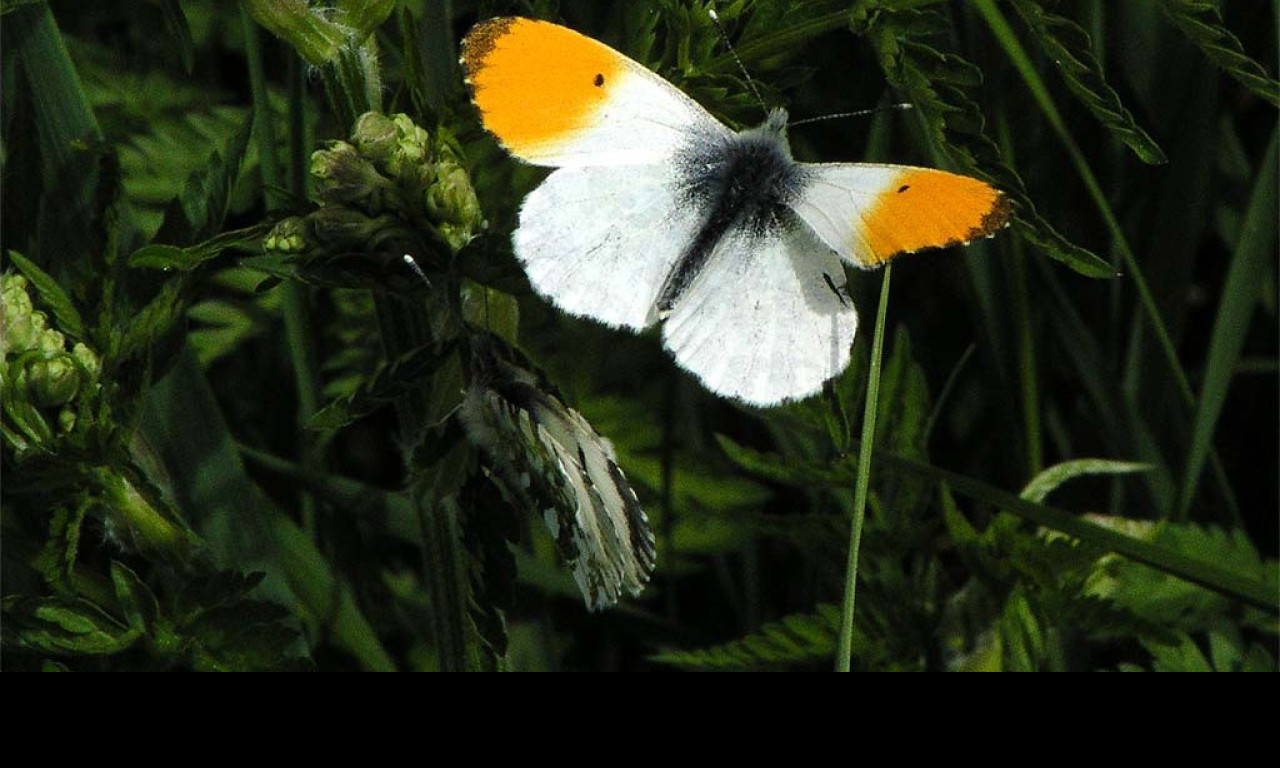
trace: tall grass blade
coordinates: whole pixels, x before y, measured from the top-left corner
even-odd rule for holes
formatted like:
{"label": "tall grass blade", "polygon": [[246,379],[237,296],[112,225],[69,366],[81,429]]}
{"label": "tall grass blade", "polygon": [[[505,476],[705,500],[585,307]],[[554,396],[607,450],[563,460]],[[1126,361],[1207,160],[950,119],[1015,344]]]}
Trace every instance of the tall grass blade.
{"label": "tall grass blade", "polygon": [[1238,244],[1232,257],[1209,344],[1201,395],[1193,424],[1192,436],[1178,501],[1177,517],[1184,520],[1188,517],[1205,463],[1212,450],[1214,433],[1240,358],[1253,313],[1260,299],[1260,288],[1270,259],[1274,262],[1277,230],[1277,139],[1280,132],[1274,132],[1252,192]]}

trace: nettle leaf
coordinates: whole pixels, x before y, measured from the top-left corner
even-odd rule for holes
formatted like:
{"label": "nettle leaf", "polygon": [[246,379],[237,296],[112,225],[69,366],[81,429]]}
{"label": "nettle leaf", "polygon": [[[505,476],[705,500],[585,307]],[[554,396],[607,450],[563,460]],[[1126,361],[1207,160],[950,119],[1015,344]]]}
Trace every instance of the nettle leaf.
{"label": "nettle leaf", "polygon": [[1268,76],[1265,67],[1245,54],[1240,40],[1223,26],[1221,12],[1217,4],[1200,0],[1160,0],[1159,4],[1168,19],[1180,30],[1218,67],[1243,84],[1253,92],[1273,105],[1280,106],[1280,82]]}
{"label": "nettle leaf", "polygon": [[450,343],[422,347],[378,368],[370,378],[358,386],[354,393],[349,396],[326,405],[309,419],[308,428],[317,430],[338,429],[346,426],[419,387],[425,379],[439,369],[446,359],[456,351],[456,343]]}
{"label": "nettle leaf", "polygon": [[827,661],[834,657],[838,639],[841,613],[837,606],[824,604],[818,606],[815,612],[790,615],[777,622],[764,625],[760,631],[728,643],[690,651],[670,651],[652,657],[652,661],[691,670],[714,671],[767,669]]}
{"label": "nettle leaf", "polygon": [[25,276],[36,291],[39,302],[53,314],[57,321],[57,328],[63,333],[78,339],[83,339],[85,333],[83,321],[74,303],[58,282],[19,252],[10,250],[7,254],[10,261]]}
{"label": "nettle leaf", "polygon": [[1048,59],[1059,69],[1068,87],[1094,116],[1135,152],[1138,157],[1148,164],[1165,164],[1168,158],[1151,137],[1137,124],[1132,115],[1122,104],[1118,94],[1106,81],[1088,33],[1071,19],[1046,11],[1044,4],[1029,0],[1013,0],[1014,7],[1028,27]]}
{"label": "nettle leaf", "polygon": [[984,130],[985,118],[969,92],[980,80],[980,70],[960,56],[939,51],[912,38],[924,36],[919,30],[934,30],[944,23],[921,23],[921,16],[937,15],[931,11],[877,9],[874,13],[863,9],[853,16],[854,30],[869,36],[879,55],[882,69],[891,85],[904,92],[927,127],[932,146],[956,169],[987,181],[1006,193],[1014,201],[1017,212],[1012,225],[1023,239],[1082,274],[1093,277],[1114,277],[1117,271],[1102,258],[1064,238],[1037,211],[1022,180]]}
{"label": "nettle leaf", "polygon": [[96,605],[84,599],[51,597],[41,598],[8,597],[3,602],[3,644],[4,648],[63,656],[103,656],[117,654],[133,646],[142,636],[141,631],[124,626]]}
{"label": "nettle leaf", "polygon": [[[1084,589],[1087,594],[1106,599],[1150,621],[1189,631],[1203,630],[1214,626],[1222,617],[1232,615],[1237,605],[1227,598],[1186,581],[1116,555],[1107,555],[1096,561]],[[1276,583],[1278,571],[1276,561],[1264,561],[1243,531],[1201,527],[1189,524],[1158,524],[1092,515],[1091,520],[1137,535],[1169,550],[1217,565],[1233,573],[1259,583]],[[1245,614],[1246,623],[1273,634],[1277,631],[1274,618],[1254,609],[1248,609]]]}

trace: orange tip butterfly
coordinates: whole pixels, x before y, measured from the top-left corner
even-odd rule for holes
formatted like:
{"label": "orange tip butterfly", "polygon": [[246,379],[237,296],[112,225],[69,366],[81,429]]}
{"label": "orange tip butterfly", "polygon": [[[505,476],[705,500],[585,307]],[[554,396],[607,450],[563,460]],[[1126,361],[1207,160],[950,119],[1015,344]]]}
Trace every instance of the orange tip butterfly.
{"label": "orange tip butterfly", "polygon": [[565,312],[636,331],[661,321],[664,347],[711,391],[754,405],[767,406],[812,395],[848,365],[858,317],[849,299],[843,261],[861,268],[876,268],[898,254],[965,243],[992,235],[1010,221],[1012,205],[1002,193],[980,180],[935,170],[897,165],[800,163],[793,160],[786,136],[787,112],[775,109],[761,126],[736,133],[654,72],[594,39],[553,23],[509,16],[476,24],[464,42],[462,60],[473,101],[486,127],[515,158],[556,169],[523,201],[513,247],[535,290]]}

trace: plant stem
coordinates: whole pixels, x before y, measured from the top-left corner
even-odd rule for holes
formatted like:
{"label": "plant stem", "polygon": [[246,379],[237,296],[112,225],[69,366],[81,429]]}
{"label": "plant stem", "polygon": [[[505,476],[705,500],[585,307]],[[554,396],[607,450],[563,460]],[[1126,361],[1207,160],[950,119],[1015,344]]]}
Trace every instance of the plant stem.
{"label": "plant stem", "polygon": [[[303,285],[290,282],[281,286],[283,315],[286,340],[298,398],[297,418],[299,451],[303,465],[310,469],[320,469],[321,457],[315,446],[314,436],[307,428],[306,424],[319,407],[319,367],[314,346],[307,290]],[[257,27],[243,6],[241,12],[254,106],[255,127],[264,196],[268,212],[280,209],[281,170],[277,152],[278,146]],[[303,492],[298,496],[303,528],[311,538],[315,539],[315,501],[311,493]],[[290,190],[297,200],[305,198],[305,188],[299,188],[296,173]],[[291,139],[300,133],[300,126],[295,124],[291,131]],[[291,103],[290,115],[295,118],[301,112]],[[291,100],[301,100],[302,94],[290,91]]]}
{"label": "plant stem", "polygon": [[891,265],[885,266],[874,333],[859,452],[854,504],[847,561],[845,592],[840,636],[836,662],[836,672],[850,672],[854,613],[859,549],[868,492],[872,450],[874,439],[884,335],[891,276]]}

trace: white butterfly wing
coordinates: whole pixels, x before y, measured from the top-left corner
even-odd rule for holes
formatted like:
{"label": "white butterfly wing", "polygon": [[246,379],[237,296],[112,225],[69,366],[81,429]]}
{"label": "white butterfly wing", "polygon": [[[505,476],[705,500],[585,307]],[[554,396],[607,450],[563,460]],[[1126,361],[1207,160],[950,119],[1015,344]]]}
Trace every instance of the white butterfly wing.
{"label": "white butterfly wing", "polygon": [[474,102],[486,126],[511,153],[529,163],[548,166],[627,165],[665,163],[693,141],[702,142],[728,136],[730,131],[696,102],[639,63],[597,41],[568,28],[543,21],[507,17],[477,23],[464,42],[462,61]]}
{"label": "white butterfly wing", "polygon": [[634,166],[624,170],[600,167],[575,167],[556,170],[524,200],[514,238],[515,253],[536,291],[566,312],[636,331],[656,321],[654,309],[661,285],[702,223],[702,214],[693,207],[681,204],[679,188],[669,166]]}
{"label": "white butterfly wing", "polygon": [[897,254],[964,244],[993,234],[1009,222],[1012,210],[1007,197],[983,181],[942,171],[906,166],[863,164],[800,164],[804,177],[803,188],[791,206],[824,243],[853,265],[866,268],[879,266]]}
{"label": "white butterfly wing", "polygon": [[820,390],[824,382],[841,372],[848,364],[857,324],[856,312],[844,291],[846,283],[842,261],[799,221],[758,235],[743,227],[731,229],[715,248],[704,267],[676,303],[663,328],[664,343],[680,365],[695,374],[710,390],[754,405],[766,406],[806,397]]}

